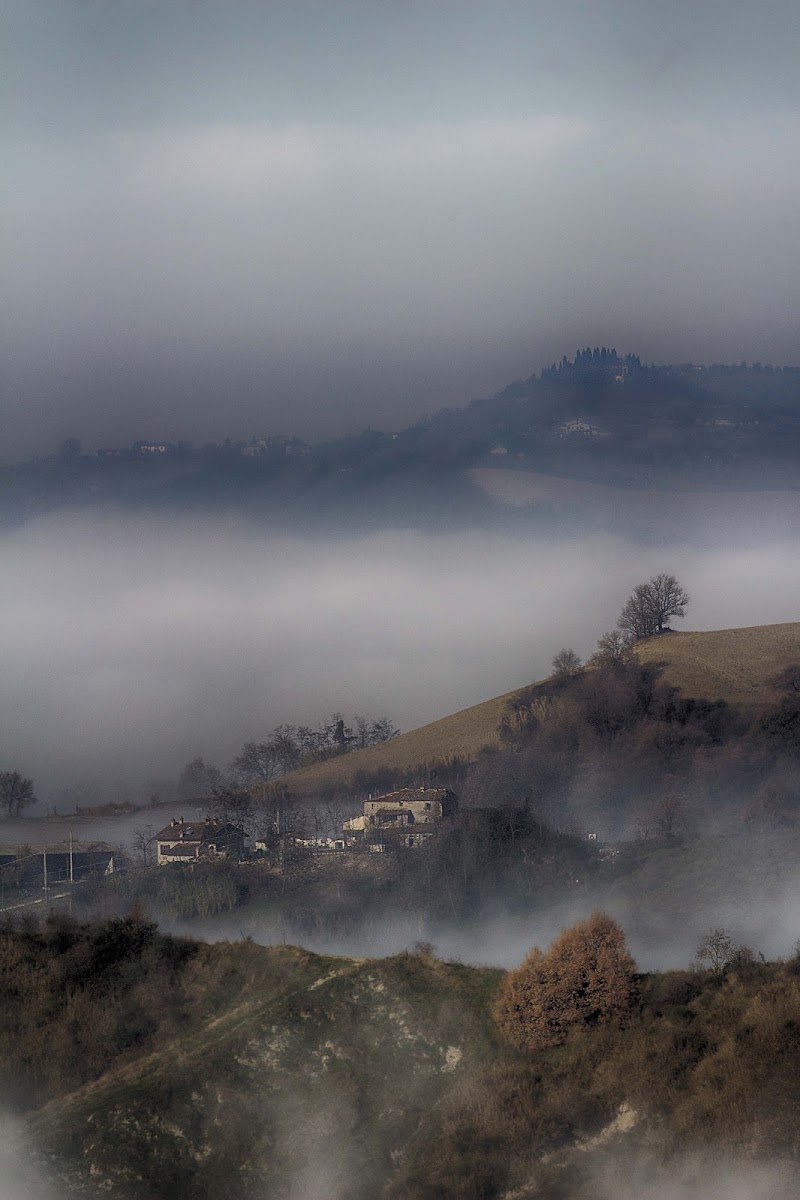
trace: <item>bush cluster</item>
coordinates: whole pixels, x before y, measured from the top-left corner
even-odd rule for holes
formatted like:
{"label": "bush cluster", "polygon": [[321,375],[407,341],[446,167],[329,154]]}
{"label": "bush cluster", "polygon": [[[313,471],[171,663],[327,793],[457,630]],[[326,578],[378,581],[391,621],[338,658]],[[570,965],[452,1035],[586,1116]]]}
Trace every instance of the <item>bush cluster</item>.
{"label": "bush cluster", "polygon": [[563,931],[546,952],[534,947],[519,967],[507,974],[496,1001],[495,1016],[502,1033],[516,1048],[534,1051],[562,1044],[572,1029],[624,1022],[630,1015],[636,997],[636,967],[626,947],[623,931],[610,916],[596,912],[589,918]]}

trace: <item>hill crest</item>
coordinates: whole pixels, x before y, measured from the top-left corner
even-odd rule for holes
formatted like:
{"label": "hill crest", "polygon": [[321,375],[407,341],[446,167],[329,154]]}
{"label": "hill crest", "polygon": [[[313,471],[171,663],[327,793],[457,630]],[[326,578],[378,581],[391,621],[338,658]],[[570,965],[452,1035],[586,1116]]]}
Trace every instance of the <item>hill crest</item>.
{"label": "hill crest", "polygon": [[[686,696],[724,701],[743,708],[760,708],[776,700],[779,694],[769,681],[784,667],[800,659],[800,622],[785,623],[707,631],[674,631],[644,640],[636,646],[640,661],[661,665],[663,681]],[[419,770],[422,775],[439,763],[458,758],[470,761],[485,747],[499,745],[498,726],[507,703],[529,689],[529,684],[459,711],[398,736],[386,742],[297,770],[281,778],[293,793],[307,796],[334,786],[351,786],[359,773],[397,772]]]}

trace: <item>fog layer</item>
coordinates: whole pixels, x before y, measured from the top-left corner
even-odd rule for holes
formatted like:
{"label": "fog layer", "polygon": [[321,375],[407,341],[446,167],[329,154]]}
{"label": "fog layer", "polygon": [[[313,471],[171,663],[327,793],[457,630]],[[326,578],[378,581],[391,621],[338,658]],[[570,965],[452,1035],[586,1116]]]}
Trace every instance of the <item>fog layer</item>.
{"label": "fog layer", "polygon": [[33,775],[43,796],[82,778],[144,780],[174,775],[197,754],[225,765],[245,740],[259,738],[280,721],[315,724],[335,710],[389,716],[405,730],[544,676],[555,651],[569,644],[585,657],[615,618],[633,584],[659,570],[675,571],[692,596],[686,628],[715,628],[796,620],[800,564],[792,546],[775,542],[751,549],[647,549],[613,536],[556,542],[473,532],[436,536],[404,531],[359,539],[305,540],[267,536],[235,519],[205,523],[155,518],[63,515],[34,522],[2,538],[0,600],[6,617],[0,629],[2,766]]}

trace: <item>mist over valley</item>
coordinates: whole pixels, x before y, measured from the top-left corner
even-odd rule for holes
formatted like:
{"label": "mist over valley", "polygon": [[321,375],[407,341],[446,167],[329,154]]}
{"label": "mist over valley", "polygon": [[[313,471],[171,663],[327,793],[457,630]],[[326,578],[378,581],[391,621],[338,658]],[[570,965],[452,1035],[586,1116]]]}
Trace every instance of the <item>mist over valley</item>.
{"label": "mist over valley", "polygon": [[[312,447],[282,438],[190,450],[146,442],[105,456],[68,440],[57,455],[4,468],[2,605],[0,917],[10,1031],[2,1087],[9,1113],[8,1172],[15,1200],[102,1192],[123,1200],[220,1195],[232,1177],[243,1195],[427,1198],[444,1162],[444,1197],[652,1195],[652,1200],[789,1197],[797,1184],[793,1114],[798,921],[800,580],[793,410],[771,407],[753,427],[662,419],[659,404],[632,422],[607,388],[622,359],[606,349],[586,352],[485,402],[437,415],[395,436],[370,433]],[[660,368],[645,378],[639,397],[672,390],[685,403],[683,374]],[[580,417],[600,395],[615,437]],[[565,992],[563,952],[575,942],[577,983]],[[549,407],[539,432],[518,433],[543,398]],[[745,386],[762,374],[747,367],[723,377]],[[611,939],[608,949],[584,932],[599,920]],[[177,1052],[184,1067],[179,1088],[167,1064]],[[766,375],[791,392],[793,374]]]}
{"label": "mist over valley", "polygon": [[4,175],[0,429],[0,1200],[781,1200],[800,1196],[800,417],[797,12],[790,0],[704,0],[668,6],[649,0],[440,0],[434,3],[4,0]]}
{"label": "mist over valley", "polygon": [[44,518],[2,537],[3,671],[0,700],[5,738],[4,759],[35,776],[44,803],[58,805],[59,791],[79,781],[98,781],[102,800],[113,799],[115,781],[124,781],[138,796],[198,754],[225,766],[244,741],[257,740],[281,721],[314,725],[333,711],[387,713],[401,729],[409,729],[546,675],[555,650],[569,644],[586,658],[598,636],[613,624],[622,598],[639,577],[648,577],[666,561],[692,585],[692,628],[724,628],[792,620],[800,581],[800,559],[780,522],[767,545],[746,545],[732,519],[727,546],[712,551],[682,541],[677,528],[668,551],[608,533],[561,538],[477,530],[447,534],[408,530],[363,537],[278,538],[236,517],[204,519],[113,512],[100,515],[68,513]]}

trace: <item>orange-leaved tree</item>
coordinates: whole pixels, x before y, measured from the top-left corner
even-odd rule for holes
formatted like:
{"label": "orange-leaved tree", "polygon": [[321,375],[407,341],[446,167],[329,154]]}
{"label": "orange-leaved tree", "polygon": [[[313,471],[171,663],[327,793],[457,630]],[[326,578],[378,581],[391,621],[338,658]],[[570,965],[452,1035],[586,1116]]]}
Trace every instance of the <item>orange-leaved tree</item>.
{"label": "orange-leaved tree", "polygon": [[518,968],[508,973],[501,987],[495,1006],[495,1017],[503,1035],[518,1048],[534,1050],[561,1044],[572,1028],[623,1022],[636,1001],[636,965],[627,948],[622,928],[608,915],[596,911],[586,920],[577,923],[562,932],[545,953],[534,947]]}

